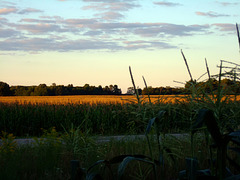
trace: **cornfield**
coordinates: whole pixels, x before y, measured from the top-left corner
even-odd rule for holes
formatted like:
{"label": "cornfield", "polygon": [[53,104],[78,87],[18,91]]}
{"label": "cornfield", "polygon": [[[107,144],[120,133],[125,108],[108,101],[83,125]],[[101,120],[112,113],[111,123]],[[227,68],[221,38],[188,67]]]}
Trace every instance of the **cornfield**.
{"label": "cornfield", "polygon": [[[136,97],[133,95],[82,95],[78,95],[74,96],[11,96],[3,97],[5,96],[0,97],[0,102],[6,103],[33,104],[78,104],[89,103],[91,104],[102,103],[106,104],[111,103],[118,103],[122,104],[136,102]],[[164,95],[160,96],[156,95],[152,95],[151,98],[154,103],[159,102],[161,99],[161,102],[169,103],[170,102],[174,102],[180,99],[181,96],[171,95]],[[142,99],[146,102],[148,101],[147,97],[142,95]]]}
{"label": "cornfield", "polygon": [[[159,110],[163,110],[167,111],[169,115],[167,128],[169,133],[184,132],[188,131],[196,115],[197,110],[200,109],[199,102],[189,102],[188,96],[151,96],[151,103],[149,103],[147,98],[143,97],[141,103],[137,103],[134,96],[59,96],[55,97],[0,97],[0,131],[12,133],[18,137],[27,136],[42,136],[42,129],[50,129],[54,127],[60,132],[64,132],[64,129],[68,129],[73,125],[76,127],[81,127],[81,131],[94,135],[108,135],[131,134],[140,134],[144,133],[148,120],[155,116]],[[240,112],[239,107],[236,100],[235,103],[231,103],[225,104],[224,111],[226,114],[223,125],[230,123],[229,118],[232,120],[231,124],[233,127],[238,124],[238,120],[240,119],[240,115],[233,112]]]}
{"label": "cornfield", "polygon": [[[57,105],[64,104],[82,104],[86,103],[93,104],[104,104],[113,103],[118,104],[133,103],[137,103],[136,97],[133,95],[77,95],[75,96],[0,96],[0,102],[3,103],[7,103],[12,104],[10,103],[27,104],[53,104]],[[174,103],[186,101],[189,99],[187,95],[151,95],[150,97],[152,102],[155,104],[160,102],[161,103]],[[141,96],[142,101],[145,102],[149,102],[148,97],[146,96]],[[231,101],[232,100],[236,97],[233,96],[229,96]],[[240,96],[237,96],[237,101],[239,101],[240,100]]]}

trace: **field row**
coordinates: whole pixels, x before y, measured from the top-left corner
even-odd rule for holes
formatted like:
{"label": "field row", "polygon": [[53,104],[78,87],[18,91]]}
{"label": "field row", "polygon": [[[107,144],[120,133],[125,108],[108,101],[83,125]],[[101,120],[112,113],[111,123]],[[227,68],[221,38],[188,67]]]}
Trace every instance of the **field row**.
{"label": "field row", "polygon": [[[132,95],[78,95],[74,96],[8,96],[4,97],[4,96],[0,97],[0,102],[7,103],[13,103],[26,104],[30,103],[31,104],[39,104],[43,103],[50,104],[77,104],[88,103],[92,104],[101,103],[122,103],[120,104],[127,103],[136,102],[136,97]],[[156,95],[151,95],[151,100],[153,103],[158,101],[165,102],[173,102],[177,99],[179,99],[183,97],[184,96],[168,95],[160,95],[162,96]],[[148,97],[146,96],[142,96],[142,100],[147,101],[148,101]]]}
{"label": "field row", "polygon": [[[132,103],[137,103],[137,98],[133,95],[74,95],[70,96],[0,96],[0,103],[8,103],[29,104],[54,104],[58,105],[65,104],[82,104],[86,103],[93,104],[102,104],[115,103],[119,104]],[[163,104],[170,103],[185,102],[189,100],[189,96],[185,95],[151,95],[150,98],[152,103],[165,103]],[[240,101],[240,95],[236,96],[236,97],[232,95],[233,96],[228,96],[229,99],[234,101],[235,100]],[[149,102],[149,98],[145,95],[146,96],[140,96],[140,99],[144,102]]]}
{"label": "field row", "polygon": [[[190,103],[162,104],[155,104],[151,105],[147,103],[141,105],[128,103],[123,104],[119,103],[104,103],[92,104],[88,103],[78,104],[34,104],[4,103],[0,103],[0,131],[11,133],[19,137],[34,136],[39,136],[43,133],[43,129],[47,130],[55,127],[60,132],[70,129],[72,126],[80,128],[82,132],[87,132],[91,134],[113,135],[126,134],[141,134],[145,132],[149,120],[156,116],[160,110],[165,110],[167,113],[166,121],[162,126],[162,131],[169,133],[184,132],[189,131],[192,123],[196,118],[198,110],[202,107],[196,103],[188,104]],[[228,125],[235,129],[240,123],[240,104],[236,102],[225,104],[223,109],[222,107],[221,118],[219,122],[224,129]],[[209,107],[211,108],[211,103]]]}

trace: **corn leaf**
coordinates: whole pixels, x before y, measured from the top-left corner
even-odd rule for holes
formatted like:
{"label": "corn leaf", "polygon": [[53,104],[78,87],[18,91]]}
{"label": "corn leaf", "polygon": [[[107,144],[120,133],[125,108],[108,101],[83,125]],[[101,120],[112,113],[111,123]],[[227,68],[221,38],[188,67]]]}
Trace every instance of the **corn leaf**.
{"label": "corn leaf", "polygon": [[146,135],[148,135],[150,131],[152,126],[156,119],[156,117],[155,117],[150,120],[149,121],[149,122],[146,129],[145,134]]}
{"label": "corn leaf", "polygon": [[202,124],[206,124],[208,130],[212,137],[218,146],[219,145],[223,143],[223,139],[221,134],[216,120],[212,111],[207,109],[201,109],[199,112],[198,116],[196,121],[192,127],[192,133],[195,133],[197,129],[201,128],[204,125]]}
{"label": "corn leaf", "polygon": [[229,135],[229,136],[238,137],[240,137],[240,130],[237,131],[233,132],[232,131]]}
{"label": "corn leaf", "polygon": [[[159,112],[156,117],[155,117],[150,120],[149,121],[149,122],[146,129],[145,134],[146,135],[148,135],[154,123],[155,122],[156,122],[158,126],[156,127],[159,127],[161,125],[160,122],[160,121],[164,116],[166,112],[165,110],[163,110],[159,111]],[[158,131],[159,129],[156,130]]]}
{"label": "corn leaf", "polygon": [[142,158],[138,158],[130,156],[129,156],[125,158],[124,159],[120,165],[119,164],[118,171],[118,179],[121,179],[127,166],[130,162],[134,160],[143,162],[153,165],[153,166],[155,170],[155,165],[153,161],[147,160]]}
{"label": "corn leaf", "polygon": [[102,163],[106,163],[106,161],[104,160],[100,160],[96,162],[88,168],[87,172],[88,174],[91,170],[93,168],[98,165]]}
{"label": "corn leaf", "polygon": [[205,169],[203,170],[198,170],[197,173],[198,176],[203,176],[206,177],[204,176],[211,177],[211,173],[210,169]]}

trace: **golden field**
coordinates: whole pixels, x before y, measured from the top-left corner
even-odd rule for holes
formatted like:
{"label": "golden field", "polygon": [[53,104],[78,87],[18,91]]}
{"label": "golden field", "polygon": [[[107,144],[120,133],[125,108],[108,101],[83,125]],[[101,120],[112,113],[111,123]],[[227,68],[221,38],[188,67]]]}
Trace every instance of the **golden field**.
{"label": "golden field", "polygon": [[[91,104],[98,103],[122,103],[137,102],[135,96],[131,95],[76,95],[72,96],[11,96],[3,97],[5,96],[0,97],[0,102],[9,103],[13,103],[26,104],[30,103],[31,104],[39,104],[43,103],[52,104],[68,104],[68,103],[72,104],[91,103]],[[169,95],[160,96],[158,95],[151,95],[151,100],[153,103],[159,100],[166,103],[169,102],[173,102],[176,100],[181,98],[181,96]],[[142,101],[148,101],[148,97],[146,96],[141,96]]]}
{"label": "golden field", "polygon": [[[74,104],[91,103],[89,104],[103,103],[107,104],[108,103],[121,103],[121,104],[133,102],[137,102],[136,97],[132,95],[75,95],[71,96],[1,96],[0,98],[0,102],[6,103],[33,104]],[[151,95],[151,102],[154,103],[158,102],[165,103],[174,103],[178,101],[183,101],[187,99],[185,95]],[[148,102],[148,96],[140,96],[142,101]],[[240,95],[236,97],[238,102],[240,99]],[[234,96],[229,96],[231,100],[234,100]]]}

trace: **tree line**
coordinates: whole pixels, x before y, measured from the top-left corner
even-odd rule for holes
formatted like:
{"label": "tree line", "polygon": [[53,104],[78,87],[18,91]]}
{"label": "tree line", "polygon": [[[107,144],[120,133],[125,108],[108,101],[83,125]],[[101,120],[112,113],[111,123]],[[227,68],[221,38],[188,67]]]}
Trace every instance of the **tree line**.
{"label": "tree line", "polygon": [[[146,88],[146,87],[142,89],[138,88],[137,90],[139,95],[148,95],[146,94],[153,95],[173,95],[184,94],[188,94],[192,93],[194,87],[194,92],[198,91],[200,93],[212,93],[210,92],[216,93],[218,89],[219,86],[228,94],[240,94],[240,83],[239,81],[235,81],[227,78],[221,80],[221,83],[219,84],[219,81],[214,78],[211,78],[206,81],[198,82],[196,82],[196,80],[191,81],[191,80],[186,82],[183,87],[172,87],[168,86],[164,87],[152,87],[150,86]],[[127,91],[127,94],[134,94],[135,92],[133,88],[134,87],[129,87]]]}
{"label": "tree line", "polygon": [[78,86],[74,87],[72,84],[66,85],[68,86],[60,85],[56,85],[54,82],[52,85],[48,86],[45,84],[40,84],[37,86],[12,86],[10,87],[7,83],[3,82],[0,82],[0,96],[51,96],[72,95],[121,95],[122,93],[121,89],[117,87],[119,86],[117,85],[111,85],[103,87],[100,85],[97,87],[86,84],[83,86]]}
{"label": "tree line", "polygon": [[[57,85],[54,83],[48,87],[46,84],[40,84],[37,86],[12,86],[10,87],[7,83],[0,81],[0,96],[50,96],[73,95],[121,95],[122,93],[121,89],[116,85],[111,85],[103,87],[101,85],[97,86],[93,86],[86,84],[83,86],[77,86],[75,87],[71,84],[66,86],[62,85]],[[184,94],[188,94],[192,92],[193,88],[197,91],[208,93],[218,91],[219,83],[216,79],[212,78],[204,82],[187,81],[184,87],[172,87],[168,86],[164,87],[153,87],[149,86],[148,88],[142,88],[144,89],[138,88],[138,95],[148,95],[146,94],[155,95],[171,95]],[[234,81],[226,78],[221,81],[221,87],[225,90],[227,90],[228,94],[240,94],[240,81]],[[135,91],[133,87],[129,87],[126,94],[135,94]]]}

